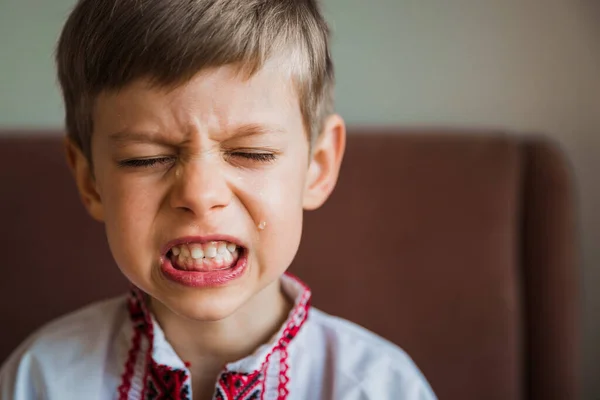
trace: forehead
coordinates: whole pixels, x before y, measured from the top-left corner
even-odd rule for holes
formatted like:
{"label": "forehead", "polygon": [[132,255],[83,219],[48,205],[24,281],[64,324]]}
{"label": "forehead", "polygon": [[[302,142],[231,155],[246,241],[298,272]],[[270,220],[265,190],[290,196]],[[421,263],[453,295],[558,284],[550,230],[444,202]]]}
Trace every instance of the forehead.
{"label": "forehead", "polygon": [[268,63],[249,78],[233,66],[223,66],[202,71],[187,82],[173,88],[158,87],[145,80],[138,80],[118,91],[100,93],[97,99],[94,110],[94,131],[100,133],[131,129],[165,130],[170,132],[194,127],[213,131],[226,130],[232,126],[250,124],[278,125],[289,131],[302,126],[302,119],[297,92],[290,75],[272,63]]}

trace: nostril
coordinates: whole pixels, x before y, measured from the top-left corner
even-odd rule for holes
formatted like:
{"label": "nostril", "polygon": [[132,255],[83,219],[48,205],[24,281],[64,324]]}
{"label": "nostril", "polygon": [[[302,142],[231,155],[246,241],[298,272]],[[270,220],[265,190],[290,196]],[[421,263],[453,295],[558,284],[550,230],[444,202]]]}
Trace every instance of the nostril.
{"label": "nostril", "polygon": [[193,215],[193,211],[192,208],[185,206],[179,206],[175,208],[179,210],[180,210],[186,213],[192,213]]}

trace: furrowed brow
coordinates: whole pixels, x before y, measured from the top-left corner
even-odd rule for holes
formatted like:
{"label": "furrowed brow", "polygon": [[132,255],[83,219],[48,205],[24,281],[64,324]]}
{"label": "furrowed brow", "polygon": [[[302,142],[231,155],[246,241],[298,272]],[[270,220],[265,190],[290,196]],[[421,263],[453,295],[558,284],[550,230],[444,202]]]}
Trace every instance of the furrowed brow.
{"label": "furrowed brow", "polygon": [[123,146],[127,144],[132,144],[136,143],[141,144],[147,143],[149,144],[170,145],[167,139],[166,139],[155,132],[147,131],[132,131],[124,130],[122,131],[116,132],[109,135],[109,139],[114,146],[119,147]]}
{"label": "furrowed brow", "polygon": [[[134,131],[124,130],[110,134],[109,139],[113,146],[117,147],[121,147],[128,144],[156,144],[168,146],[173,145],[170,141],[156,132],[148,131]],[[283,134],[287,131],[281,127],[277,126],[269,126],[257,123],[250,123],[237,126],[232,129],[228,139],[275,134]]]}
{"label": "furrowed brow", "polygon": [[283,134],[287,131],[281,127],[277,126],[270,126],[259,124],[251,123],[249,124],[245,124],[235,127],[231,136],[233,138],[239,138],[251,136],[267,135],[272,134]]}

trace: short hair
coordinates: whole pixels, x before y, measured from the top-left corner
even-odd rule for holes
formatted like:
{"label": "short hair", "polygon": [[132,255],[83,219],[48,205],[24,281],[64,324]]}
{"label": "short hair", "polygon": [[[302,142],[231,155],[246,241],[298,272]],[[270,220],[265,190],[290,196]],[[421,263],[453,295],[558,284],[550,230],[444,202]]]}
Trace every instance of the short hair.
{"label": "short hair", "polygon": [[153,85],[169,87],[183,84],[205,68],[234,65],[252,77],[271,57],[282,56],[290,65],[305,129],[311,142],[317,137],[327,116],[333,113],[334,72],[329,50],[329,31],[316,0],[79,0],[66,22],[58,42],[56,54],[58,77],[64,98],[67,135],[91,162],[91,138],[93,130],[93,108],[97,96],[104,91],[118,90],[138,79],[149,79]]}

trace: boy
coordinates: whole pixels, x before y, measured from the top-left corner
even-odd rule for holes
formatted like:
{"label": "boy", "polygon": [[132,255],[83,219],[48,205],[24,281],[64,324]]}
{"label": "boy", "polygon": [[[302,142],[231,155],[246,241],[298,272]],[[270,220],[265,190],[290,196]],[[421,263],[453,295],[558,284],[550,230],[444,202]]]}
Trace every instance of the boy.
{"label": "boy", "polygon": [[419,371],[401,350],[364,329],[309,307],[310,290],[296,278],[284,273],[299,248],[303,211],[320,207],[334,188],[346,140],[343,120],[332,112],[333,71],[328,49],[327,27],[314,0],[80,0],[65,24],[57,50],[58,72],[66,106],[67,154],[82,200],[91,216],[105,225],[110,248],[118,266],[134,286],[128,299],[119,298],[90,306],[43,327],[16,350],[0,372],[1,399],[394,399],[431,399],[435,397]]}

